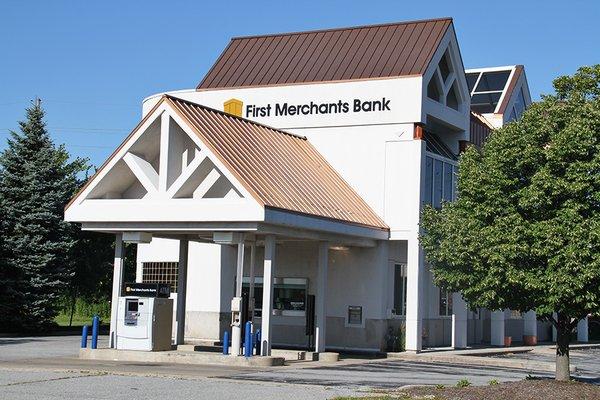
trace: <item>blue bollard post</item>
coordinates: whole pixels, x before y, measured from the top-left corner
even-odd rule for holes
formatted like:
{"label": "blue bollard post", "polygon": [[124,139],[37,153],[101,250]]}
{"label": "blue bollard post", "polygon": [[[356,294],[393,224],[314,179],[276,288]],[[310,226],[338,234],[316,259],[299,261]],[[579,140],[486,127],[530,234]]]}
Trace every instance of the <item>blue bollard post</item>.
{"label": "blue bollard post", "polygon": [[93,318],[92,323],[92,338],[91,349],[97,349],[97,345],[99,329],[99,324],[100,320],[98,316],[96,314]]}
{"label": "blue bollard post", "polygon": [[81,347],[82,348],[87,348],[88,327],[88,326],[89,325],[84,325],[82,330]]}
{"label": "blue bollard post", "polygon": [[256,353],[257,355],[261,355],[261,333],[260,329],[258,329],[255,336],[256,346]]}
{"label": "blue bollard post", "polygon": [[245,357],[251,357],[253,348],[252,343],[252,325],[250,321],[247,321],[245,325],[245,348],[244,346],[245,352]]}
{"label": "blue bollard post", "polygon": [[224,332],[223,345],[223,353],[224,355],[228,355],[229,351],[229,332],[227,331]]}

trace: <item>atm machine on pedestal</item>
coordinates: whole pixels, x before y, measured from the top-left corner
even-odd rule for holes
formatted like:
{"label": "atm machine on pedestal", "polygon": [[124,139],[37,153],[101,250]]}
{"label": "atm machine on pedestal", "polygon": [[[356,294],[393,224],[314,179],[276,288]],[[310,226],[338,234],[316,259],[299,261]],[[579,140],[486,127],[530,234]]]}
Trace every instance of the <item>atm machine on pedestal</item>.
{"label": "atm machine on pedestal", "polygon": [[116,336],[116,349],[128,350],[157,351],[171,350],[172,336],[173,306],[173,300],[168,298],[170,294],[170,284],[125,283],[121,298],[119,296]]}

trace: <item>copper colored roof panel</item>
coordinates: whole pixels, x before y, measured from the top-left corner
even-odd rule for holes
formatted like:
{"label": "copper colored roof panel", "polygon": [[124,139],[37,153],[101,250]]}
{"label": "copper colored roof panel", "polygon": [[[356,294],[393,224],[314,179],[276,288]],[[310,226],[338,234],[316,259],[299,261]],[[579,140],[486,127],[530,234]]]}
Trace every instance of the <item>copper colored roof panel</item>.
{"label": "copper colored roof panel", "polygon": [[424,73],[440,41],[452,22],[451,18],[436,19],[336,29],[233,38],[199,85],[197,89],[256,86],[388,77],[415,75],[420,75]]}
{"label": "copper colored roof panel", "polygon": [[389,229],[384,222],[319,153],[306,138],[272,128],[216,110],[169,96],[165,96],[163,101],[167,101],[181,117],[185,120],[201,139],[257,200],[267,207],[327,218],[349,223],[383,229]]}

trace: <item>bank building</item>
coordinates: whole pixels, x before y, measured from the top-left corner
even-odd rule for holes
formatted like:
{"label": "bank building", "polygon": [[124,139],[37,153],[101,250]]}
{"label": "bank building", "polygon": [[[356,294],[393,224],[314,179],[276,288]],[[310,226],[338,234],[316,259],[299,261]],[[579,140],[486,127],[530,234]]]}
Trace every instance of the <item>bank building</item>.
{"label": "bank building", "polygon": [[460,295],[435,286],[418,240],[420,212],[426,203],[436,207],[455,198],[457,159],[467,145],[481,146],[492,130],[517,119],[532,101],[523,65],[465,69],[452,19],[443,18],[388,24],[233,38],[196,88],[157,94],[142,100],[143,119],[67,206],[64,219],[82,224],[82,229],[116,235],[116,246],[111,325],[111,346],[118,340],[117,303],[123,289],[122,242],[137,243],[137,283],[170,283],[174,307],[172,334],[175,345],[194,340],[219,343],[235,322],[252,321],[255,330],[261,329],[262,355],[269,355],[271,347],[314,348],[318,351],[388,351],[390,335],[403,331],[407,351],[419,351],[427,347],[465,347],[478,344],[503,345],[507,336],[514,342],[551,340],[551,326],[538,320],[534,312],[470,310]]}

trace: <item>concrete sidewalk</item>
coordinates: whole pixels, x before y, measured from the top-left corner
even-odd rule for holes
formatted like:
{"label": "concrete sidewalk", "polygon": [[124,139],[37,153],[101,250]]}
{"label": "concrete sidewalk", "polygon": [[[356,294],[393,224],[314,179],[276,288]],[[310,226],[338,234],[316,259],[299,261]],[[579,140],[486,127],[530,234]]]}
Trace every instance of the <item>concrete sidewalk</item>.
{"label": "concrete sidewalk", "polygon": [[[387,353],[388,358],[398,359],[415,362],[438,363],[491,367],[496,367],[516,369],[530,371],[541,371],[554,372],[556,367],[553,359],[538,357],[508,357],[512,355],[523,354],[555,354],[556,345],[550,344],[546,345],[505,347],[499,348],[488,347],[454,350],[447,348],[432,349],[417,353],[402,352],[398,353]],[[600,348],[600,344],[575,344],[570,347],[572,351]],[[577,372],[577,367],[572,363],[570,367],[571,372]]]}

